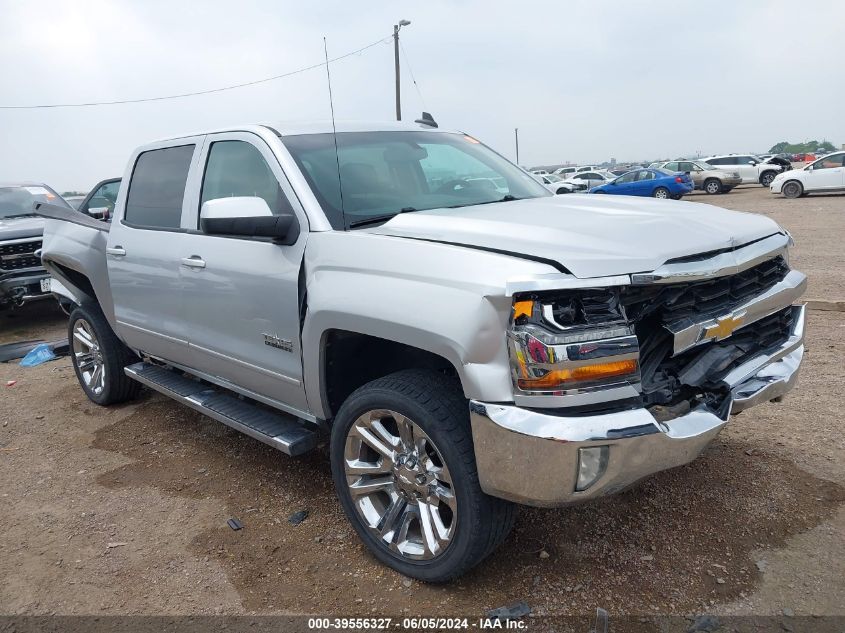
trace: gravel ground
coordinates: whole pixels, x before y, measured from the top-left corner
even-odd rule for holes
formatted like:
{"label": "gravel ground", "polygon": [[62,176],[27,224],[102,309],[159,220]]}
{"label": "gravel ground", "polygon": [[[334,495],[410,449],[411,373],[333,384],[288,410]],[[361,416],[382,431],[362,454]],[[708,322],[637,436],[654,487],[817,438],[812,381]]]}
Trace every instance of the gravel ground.
{"label": "gravel ground", "polygon": [[[624,614],[715,612],[726,614],[845,614],[845,453],[838,393],[845,384],[845,312],[812,312],[809,319],[808,352],[799,386],[784,403],[763,405],[737,416],[702,457],[686,467],[663,473],[616,497],[564,510],[524,509],[510,538],[487,562],[451,586],[431,586],[409,580],[377,564],[357,540],[334,498],[325,450],[294,460],[153,393],[130,404],[104,410],[84,398],[67,358],[30,369],[0,363],[0,466],[2,526],[0,541],[0,614],[202,614],[281,613],[482,615],[486,609],[524,599],[536,614],[587,614],[599,606]],[[845,196],[778,199],[759,187],[741,187],[724,196],[692,195],[689,199],[769,215],[790,230],[798,243],[792,264],[810,274],[809,298],[845,299],[843,256],[834,241],[845,233]],[[63,315],[45,302],[11,314],[0,314],[0,343],[23,339],[64,337]],[[306,508],[310,515],[295,527],[286,517]],[[225,525],[235,516],[246,526],[236,533]]]}

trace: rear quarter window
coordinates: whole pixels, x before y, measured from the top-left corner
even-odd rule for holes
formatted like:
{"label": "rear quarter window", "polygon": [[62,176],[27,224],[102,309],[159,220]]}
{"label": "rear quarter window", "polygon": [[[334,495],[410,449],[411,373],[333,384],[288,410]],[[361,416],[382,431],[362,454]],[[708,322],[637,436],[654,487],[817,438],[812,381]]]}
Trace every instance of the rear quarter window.
{"label": "rear quarter window", "polygon": [[124,216],[124,221],[132,225],[149,228],[175,229],[180,227],[183,201],[188,174],[195,147],[193,144],[147,151],[140,154],[136,162],[130,182]]}

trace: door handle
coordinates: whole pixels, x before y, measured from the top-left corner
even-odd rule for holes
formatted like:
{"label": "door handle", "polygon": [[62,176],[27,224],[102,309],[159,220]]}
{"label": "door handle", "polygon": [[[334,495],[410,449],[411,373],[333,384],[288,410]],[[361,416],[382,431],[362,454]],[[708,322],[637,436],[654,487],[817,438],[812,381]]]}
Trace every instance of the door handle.
{"label": "door handle", "polygon": [[122,257],[126,255],[126,250],[121,246],[117,246],[113,247],[106,247],[106,254],[118,257]]}
{"label": "door handle", "polygon": [[189,257],[181,259],[181,261],[183,266],[194,268],[205,268],[206,264],[204,260],[200,256],[194,255]]}

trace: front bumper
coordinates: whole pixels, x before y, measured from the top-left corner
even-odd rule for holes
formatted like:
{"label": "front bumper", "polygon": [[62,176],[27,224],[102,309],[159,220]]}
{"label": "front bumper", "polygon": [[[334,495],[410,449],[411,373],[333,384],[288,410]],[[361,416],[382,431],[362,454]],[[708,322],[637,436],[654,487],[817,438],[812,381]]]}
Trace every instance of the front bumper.
{"label": "front bumper", "polygon": [[[685,464],[696,458],[728,421],[728,417],[751,406],[781,397],[794,386],[804,350],[804,306],[794,306],[795,316],[790,337],[777,349],[750,359],[727,374],[723,380],[731,390],[731,403],[723,417],[703,406],[669,421],[657,421],[646,408],[587,416],[557,416],[519,407],[470,401],[470,417],[480,484],[485,493],[523,504],[544,507],[567,505],[619,492],[648,475]],[[608,447],[605,470],[584,490],[576,491],[581,448]]]}
{"label": "front bumper", "polygon": [[40,284],[41,280],[51,277],[45,269],[37,269],[30,272],[17,273],[13,276],[0,276],[0,305],[7,304],[15,304],[19,305],[34,300],[51,297],[51,293],[42,291]]}

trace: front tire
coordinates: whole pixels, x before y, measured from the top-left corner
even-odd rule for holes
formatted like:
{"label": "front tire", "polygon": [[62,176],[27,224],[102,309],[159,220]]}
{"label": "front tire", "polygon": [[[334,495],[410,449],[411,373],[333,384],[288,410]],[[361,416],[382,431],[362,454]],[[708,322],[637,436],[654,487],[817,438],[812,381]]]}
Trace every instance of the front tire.
{"label": "front tire", "polygon": [[721,181],[716,178],[711,178],[706,180],[703,187],[705,192],[710,195],[723,193],[723,187]]}
{"label": "front tire", "polygon": [[407,369],[373,381],[356,390],[342,405],[332,427],[330,452],[333,479],[341,505],[362,541],[381,562],[407,576],[429,582],[444,582],[458,577],[489,555],[507,537],[515,518],[515,505],[487,495],[480,489],[470,429],[468,407],[457,382],[433,371]]}
{"label": "front tire", "polygon": [[777,173],[773,171],[765,171],[760,177],[760,184],[765,187],[769,187],[774,179],[776,177]]}
{"label": "front tire", "polygon": [[787,198],[793,199],[801,197],[804,193],[803,187],[801,183],[794,180],[792,180],[785,183],[782,188],[782,194]]}
{"label": "front tire", "polygon": [[657,187],[652,194],[653,198],[663,199],[667,199],[671,197],[670,191],[664,187]]}
{"label": "front tire", "polygon": [[77,306],[70,314],[68,336],[74,370],[81,386],[90,400],[102,406],[124,402],[138,396],[142,385],[127,376],[123,370],[126,366],[138,360],[137,356],[133,353],[117,338],[99,307],[95,305]]}

